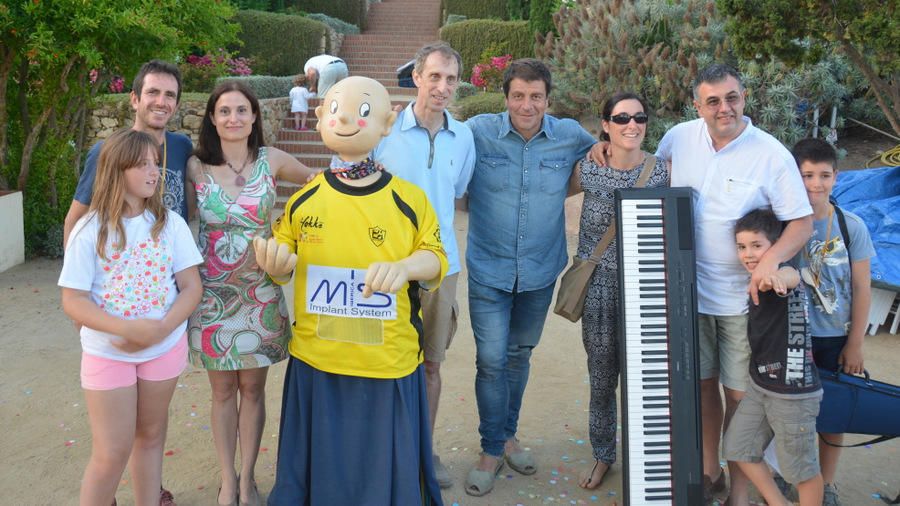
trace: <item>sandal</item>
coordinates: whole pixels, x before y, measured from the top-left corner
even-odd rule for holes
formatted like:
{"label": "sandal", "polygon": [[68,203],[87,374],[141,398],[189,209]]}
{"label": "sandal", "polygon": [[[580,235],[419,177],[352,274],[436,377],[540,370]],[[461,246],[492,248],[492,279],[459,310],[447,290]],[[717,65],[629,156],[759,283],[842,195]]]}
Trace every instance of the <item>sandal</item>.
{"label": "sandal", "polygon": [[599,459],[595,459],[595,463],[591,470],[588,474],[582,476],[581,482],[579,484],[580,487],[587,490],[595,490],[602,484],[612,465],[606,464],[605,470],[596,483],[591,486],[594,478],[594,474],[598,466],[603,463]]}
{"label": "sandal", "polygon": [[159,501],[160,506],[177,506],[174,500],[174,496],[170,491],[165,489],[161,486],[160,489],[160,503]]}
{"label": "sandal", "polygon": [[262,506],[261,498],[255,480],[251,481],[252,487],[250,496],[248,502],[239,501],[239,506]]}
{"label": "sandal", "polygon": [[498,458],[496,467],[493,472],[479,470],[477,466],[470,470],[466,479],[465,492],[469,495],[478,497],[483,496],[490,492],[493,488],[496,478],[503,466],[504,462],[504,458]]}
{"label": "sandal", "polygon": [[219,506],[238,506],[239,498],[237,494],[232,501],[231,501],[226,505],[223,504],[218,502],[218,499],[221,493],[221,487],[222,489],[221,485],[217,491],[215,504]]}
{"label": "sandal", "polygon": [[511,468],[517,472],[524,475],[531,475],[536,473],[537,469],[536,464],[532,456],[530,451],[523,451],[512,453],[505,453],[504,458]]}

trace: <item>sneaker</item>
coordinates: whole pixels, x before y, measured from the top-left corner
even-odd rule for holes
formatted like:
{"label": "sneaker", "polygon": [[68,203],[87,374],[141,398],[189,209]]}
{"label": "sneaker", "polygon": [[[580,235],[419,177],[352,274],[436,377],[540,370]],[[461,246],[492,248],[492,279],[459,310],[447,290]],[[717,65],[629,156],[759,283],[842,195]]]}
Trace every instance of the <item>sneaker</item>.
{"label": "sneaker", "polygon": [[715,500],[720,498],[726,495],[727,489],[726,479],[724,469],[720,469],[719,477],[713,482],[709,476],[704,475],[703,480],[704,502],[706,504],[710,504]]}
{"label": "sneaker", "polygon": [[775,483],[779,490],[785,498],[792,502],[796,502],[799,501],[799,495],[798,491],[795,486],[787,482],[780,474],[776,472],[773,477]]}
{"label": "sneaker", "polygon": [[825,484],[824,487],[823,506],[842,506],[835,484]]}
{"label": "sneaker", "polygon": [[433,455],[433,465],[435,472],[435,476],[440,488],[445,489],[452,487],[453,481],[446,466],[443,465],[438,455]]}

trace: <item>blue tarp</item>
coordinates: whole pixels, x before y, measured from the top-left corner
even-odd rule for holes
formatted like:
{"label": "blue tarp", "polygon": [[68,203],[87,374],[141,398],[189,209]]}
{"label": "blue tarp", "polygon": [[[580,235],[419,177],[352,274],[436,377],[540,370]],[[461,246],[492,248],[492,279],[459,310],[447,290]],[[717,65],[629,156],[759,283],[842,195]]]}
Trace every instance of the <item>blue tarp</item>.
{"label": "blue tarp", "polygon": [[884,167],[864,170],[846,170],[840,171],[832,193],[841,208],[849,210],[860,217],[867,226],[873,241],[877,256],[872,259],[871,268],[873,286],[900,292],[900,167]]}

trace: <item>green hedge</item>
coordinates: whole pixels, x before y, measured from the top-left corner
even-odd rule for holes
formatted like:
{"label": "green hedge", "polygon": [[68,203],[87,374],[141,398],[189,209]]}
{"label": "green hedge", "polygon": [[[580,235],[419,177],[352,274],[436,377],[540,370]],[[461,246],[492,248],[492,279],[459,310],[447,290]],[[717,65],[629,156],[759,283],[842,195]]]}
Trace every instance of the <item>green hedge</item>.
{"label": "green hedge", "polygon": [[293,3],[297,8],[310,13],[323,13],[336,18],[340,19],[357,26],[364,31],[366,27],[366,17],[368,4],[368,0],[297,0]]}
{"label": "green hedge", "polygon": [[321,13],[314,13],[306,15],[306,17],[323,23],[329,26],[333,30],[338,33],[345,34],[359,34],[360,30],[357,26],[337,18]]}
{"label": "green hedge", "polygon": [[465,97],[457,101],[455,106],[454,117],[460,121],[464,121],[479,114],[488,113],[498,113],[506,110],[505,98],[503,94],[498,92],[487,92]]}
{"label": "green hedge", "polygon": [[462,78],[466,80],[470,78],[473,66],[479,62],[482,54],[487,48],[491,48],[492,57],[510,53],[514,59],[534,56],[535,38],[526,21],[500,21],[481,19],[470,19],[442,27],[440,34],[440,38],[448,43],[461,54],[463,61]]}
{"label": "green hedge", "polygon": [[488,18],[509,20],[507,0],[442,0],[441,5],[441,10],[445,17],[450,14],[458,14],[463,15],[471,19],[483,19]]}
{"label": "green hedge", "polygon": [[229,76],[221,77],[216,80],[217,85],[224,81],[241,81],[252,89],[258,99],[267,99],[272,98],[287,97],[293,85],[294,76],[274,76],[252,75],[250,76]]}
{"label": "green hedge", "polygon": [[[327,25],[302,16],[246,10],[237,12],[234,19],[241,27],[240,39],[245,43],[242,47],[233,48],[240,56],[252,59],[251,67],[254,73],[265,75],[294,75],[302,71],[303,66],[307,59],[313,56],[331,51]],[[324,36],[325,48],[321,47]]]}

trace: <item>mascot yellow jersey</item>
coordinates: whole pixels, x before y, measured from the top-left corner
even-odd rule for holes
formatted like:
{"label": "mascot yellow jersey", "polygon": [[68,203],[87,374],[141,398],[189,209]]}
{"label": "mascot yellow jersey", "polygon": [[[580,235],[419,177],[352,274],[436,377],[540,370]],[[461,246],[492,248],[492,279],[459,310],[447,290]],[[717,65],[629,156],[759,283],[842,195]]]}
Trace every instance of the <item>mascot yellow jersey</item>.
{"label": "mascot yellow jersey", "polygon": [[336,374],[376,378],[398,378],[410,375],[422,361],[421,349],[422,333],[421,311],[418,293],[420,282],[412,281],[395,294],[376,292],[368,298],[362,297],[366,269],[371,263],[402,260],[418,250],[432,250],[440,260],[440,276],[428,288],[435,289],[448,270],[447,258],[442,246],[437,217],[424,192],[413,184],[384,172],[378,181],[366,187],[349,186],[327,170],[291,197],[285,207],[285,213],[272,227],[277,242],[287,244],[297,255],[294,302],[296,319],[289,347],[291,355],[322,371]]}

